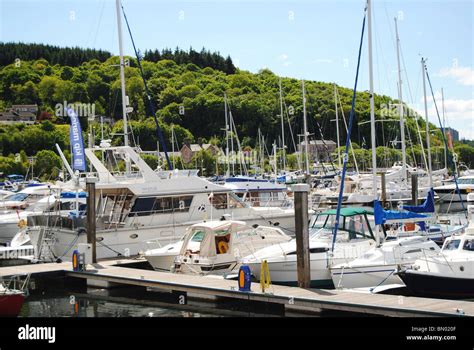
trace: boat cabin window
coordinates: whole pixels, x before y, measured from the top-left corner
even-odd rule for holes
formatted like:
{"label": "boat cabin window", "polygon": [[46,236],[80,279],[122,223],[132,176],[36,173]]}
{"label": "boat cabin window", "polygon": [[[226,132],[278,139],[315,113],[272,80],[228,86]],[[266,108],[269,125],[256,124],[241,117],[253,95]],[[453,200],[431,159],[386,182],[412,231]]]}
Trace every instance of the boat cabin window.
{"label": "boat cabin window", "polygon": [[213,195],[210,199],[211,204],[217,209],[227,209],[228,207],[227,194],[225,193],[223,194],[213,194]]}
{"label": "boat cabin window", "polygon": [[461,178],[457,180],[458,184],[460,185],[464,185],[464,184],[468,185],[470,184],[474,185],[474,178],[465,178],[463,179]]}
{"label": "boat cabin window", "polygon": [[460,242],[460,239],[456,239],[448,241],[447,241],[443,249],[444,250],[457,250],[459,246]]}
{"label": "boat cabin window", "polygon": [[229,195],[229,207],[230,209],[239,208],[244,208],[245,206],[241,199],[236,195],[232,193],[230,194]]}
{"label": "boat cabin window", "polygon": [[474,251],[474,239],[466,239],[464,243],[463,250],[472,251]]}
{"label": "boat cabin window", "polygon": [[178,212],[188,212],[192,202],[194,196],[178,196],[176,197],[140,197],[136,199],[134,203],[131,211],[129,216],[145,216],[153,214],[163,213]]}
{"label": "boat cabin window", "polygon": [[225,254],[227,253],[229,249],[230,235],[227,230],[223,231],[220,231],[216,234],[215,239],[216,254]]}

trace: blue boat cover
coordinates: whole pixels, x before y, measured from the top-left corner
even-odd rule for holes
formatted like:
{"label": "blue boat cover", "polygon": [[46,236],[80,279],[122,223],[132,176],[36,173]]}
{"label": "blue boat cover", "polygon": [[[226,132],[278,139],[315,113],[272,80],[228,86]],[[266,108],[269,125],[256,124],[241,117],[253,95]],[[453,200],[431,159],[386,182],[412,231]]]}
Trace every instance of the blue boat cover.
{"label": "blue boat cover", "polygon": [[376,225],[380,225],[384,224],[388,220],[403,220],[415,218],[427,218],[427,216],[422,214],[406,211],[384,210],[381,204],[378,200],[374,200],[374,217]]}
{"label": "blue boat cover", "polygon": [[[72,192],[72,191],[70,192],[61,192],[60,197],[63,198],[76,198],[76,192]],[[87,193],[83,191],[80,192],[79,191],[77,197],[80,198],[87,198]]]}
{"label": "blue boat cover", "polygon": [[402,206],[402,209],[412,212],[417,213],[433,213],[435,212],[434,199],[434,190],[432,189],[431,188],[423,204],[418,206],[414,206],[406,205]]}

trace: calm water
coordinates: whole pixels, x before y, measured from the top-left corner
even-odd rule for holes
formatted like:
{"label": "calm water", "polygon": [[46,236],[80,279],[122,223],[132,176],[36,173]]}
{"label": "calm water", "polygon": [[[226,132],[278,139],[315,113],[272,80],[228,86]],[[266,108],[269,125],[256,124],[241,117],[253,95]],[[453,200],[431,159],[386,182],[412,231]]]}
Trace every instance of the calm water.
{"label": "calm water", "polygon": [[129,302],[122,300],[120,302],[105,300],[91,296],[82,297],[65,292],[62,296],[57,293],[49,293],[28,296],[23,306],[19,317],[209,317],[214,315],[193,311],[174,309],[171,304],[169,307],[146,305],[146,301],[135,300],[131,299]]}

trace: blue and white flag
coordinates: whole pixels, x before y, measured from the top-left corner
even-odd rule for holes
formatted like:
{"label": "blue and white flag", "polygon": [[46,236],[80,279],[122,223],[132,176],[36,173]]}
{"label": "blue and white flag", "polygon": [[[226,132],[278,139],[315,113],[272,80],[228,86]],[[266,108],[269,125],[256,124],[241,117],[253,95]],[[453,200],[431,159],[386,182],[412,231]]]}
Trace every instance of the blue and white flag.
{"label": "blue and white flag", "polygon": [[70,142],[72,146],[72,154],[73,164],[72,166],[74,170],[84,171],[86,170],[86,166],[84,148],[81,126],[79,120],[77,113],[71,108],[66,108],[66,112],[70,118]]}

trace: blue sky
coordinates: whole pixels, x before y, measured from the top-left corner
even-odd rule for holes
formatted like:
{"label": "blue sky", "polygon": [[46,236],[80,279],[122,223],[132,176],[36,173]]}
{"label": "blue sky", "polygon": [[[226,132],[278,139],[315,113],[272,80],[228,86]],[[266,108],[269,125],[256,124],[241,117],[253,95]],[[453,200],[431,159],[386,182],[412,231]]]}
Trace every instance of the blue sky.
{"label": "blue sky", "polygon": [[[311,80],[334,82],[347,87],[353,87],[358,46],[365,0],[284,1],[268,0],[253,1],[241,0],[228,1],[122,0],[138,46],[141,50],[168,47],[194,48],[199,49],[203,47],[229,55],[240,68],[254,72],[265,67],[280,75]],[[474,139],[474,0],[413,0],[383,1],[373,0],[373,18],[374,80],[376,92],[397,97],[397,73],[394,26],[394,19],[397,15],[404,62],[403,83],[405,100],[418,110],[423,111],[420,61],[421,55],[428,58],[427,63],[437,98],[444,87],[446,116],[449,125],[459,130],[462,137]],[[77,46],[99,48],[118,54],[115,11],[115,0],[47,0],[43,1],[25,0],[0,0],[0,40],[44,43],[65,46]],[[359,90],[368,90],[368,68],[367,41],[365,41]],[[130,39],[125,35],[125,52],[132,55]],[[429,103],[430,120],[436,121],[433,104]]]}

